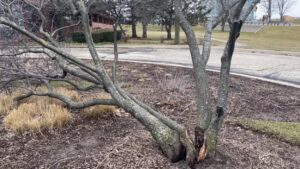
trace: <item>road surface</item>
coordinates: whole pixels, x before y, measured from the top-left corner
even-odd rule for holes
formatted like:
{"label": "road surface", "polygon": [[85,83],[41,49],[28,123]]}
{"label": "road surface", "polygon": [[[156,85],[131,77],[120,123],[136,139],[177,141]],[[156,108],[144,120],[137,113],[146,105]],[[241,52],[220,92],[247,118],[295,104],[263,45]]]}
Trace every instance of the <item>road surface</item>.
{"label": "road surface", "polygon": [[[274,80],[300,86],[300,53],[291,53],[287,54],[283,52],[278,52],[262,51],[256,50],[256,51],[244,49],[236,49],[233,59],[231,72],[239,74],[254,76],[260,78]],[[133,47],[125,46],[119,47],[119,59],[125,61],[137,61],[154,63],[165,64],[170,64],[186,66],[191,66],[192,62],[188,48],[184,46],[149,46],[137,46]],[[221,47],[213,47],[207,68],[213,70],[219,70],[221,64],[220,60],[223,50]],[[66,50],[80,58],[90,58],[90,56],[87,48],[67,48]],[[109,46],[104,46],[106,47],[97,48],[99,55],[104,59],[108,60],[113,59],[113,49]]]}

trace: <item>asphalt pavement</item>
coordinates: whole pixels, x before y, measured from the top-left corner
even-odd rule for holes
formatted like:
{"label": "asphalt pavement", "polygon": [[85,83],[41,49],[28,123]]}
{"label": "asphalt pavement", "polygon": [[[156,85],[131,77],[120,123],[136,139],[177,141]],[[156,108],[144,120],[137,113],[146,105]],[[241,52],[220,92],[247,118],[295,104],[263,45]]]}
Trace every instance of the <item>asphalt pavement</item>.
{"label": "asphalt pavement", "polygon": [[[239,48],[235,50],[233,58],[231,72],[234,74],[247,76],[264,80],[277,82],[293,86],[300,87],[300,53],[256,50],[243,49]],[[119,46],[119,59],[122,61],[130,61],[163,64],[191,67],[192,63],[189,49],[185,46],[166,46],[141,45],[137,46]],[[219,71],[221,63],[220,59],[223,52],[223,47],[212,47],[211,55],[207,67],[210,70]],[[114,58],[112,46],[107,46],[96,48],[99,54],[103,59],[110,60]],[[79,58],[90,58],[90,56],[87,48],[66,48],[66,50]]]}

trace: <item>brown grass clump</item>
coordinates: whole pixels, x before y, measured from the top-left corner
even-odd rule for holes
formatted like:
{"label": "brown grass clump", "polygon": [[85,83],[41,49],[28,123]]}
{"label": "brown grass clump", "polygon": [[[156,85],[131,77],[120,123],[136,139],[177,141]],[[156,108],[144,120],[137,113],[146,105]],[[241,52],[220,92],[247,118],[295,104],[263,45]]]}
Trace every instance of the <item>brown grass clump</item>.
{"label": "brown grass clump", "polygon": [[99,105],[100,106],[95,106],[87,108],[83,110],[82,111],[81,113],[84,117],[89,118],[100,118],[115,117],[117,112],[117,110],[115,106],[111,106]]}
{"label": "brown grass clump", "polygon": [[14,132],[21,133],[25,131],[29,131],[33,132],[40,131],[43,129],[51,129],[55,127],[61,128],[59,127],[61,127],[72,120],[72,117],[70,113],[64,108],[60,106],[56,105],[35,104],[33,103],[25,103],[21,105],[16,109],[12,110],[4,119],[4,124],[6,128],[13,131]]}
{"label": "brown grass clump", "polygon": [[[86,118],[106,118],[113,117],[117,116],[117,112],[118,112],[117,108],[115,106],[99,105],[97,106],[95,106],[83,109],[81,112],[81,116],[82,115]],[[111,99],[111,95],[107,93],[97,93],[97,98],[106,99]],[[85,100],[89,100],[94,98],[92,97],[85,97],[84,101]]]}
{"label": "brown grass clump", "polygon": [[65,88],[59,87],[61,88],[55,88],[55,92],[56,92],[63,95],[68,97],[72,100],[75,101],[79,101],[80,99],[80,97],[77,91],[73,90],[69,90]]}
{"label": "brown grass clump", "polygon": [[15,104],[14,106],[14,100],[13,102],[14,96],[15,95],[8,95],[0,94],[0,116],[5,115],[14,108]]}

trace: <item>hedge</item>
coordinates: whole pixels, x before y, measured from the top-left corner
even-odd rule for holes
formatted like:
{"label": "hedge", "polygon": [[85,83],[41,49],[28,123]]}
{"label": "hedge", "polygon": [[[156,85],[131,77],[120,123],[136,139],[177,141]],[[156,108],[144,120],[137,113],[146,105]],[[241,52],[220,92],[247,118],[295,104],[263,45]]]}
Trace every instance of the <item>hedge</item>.
{"label": "hedge", "polygon": [[[104,31],[100,32],[93,32],[92,35],[93,39],[95,43],[106,42],[114,42],[114,31]],[[85,37],[83,32],[74,32],[72,35],[72,40],[73,42],[84,43],[86,42]],[[122,33],[121,31],[117,31],[117,40],[120,40],[122,35]]]}

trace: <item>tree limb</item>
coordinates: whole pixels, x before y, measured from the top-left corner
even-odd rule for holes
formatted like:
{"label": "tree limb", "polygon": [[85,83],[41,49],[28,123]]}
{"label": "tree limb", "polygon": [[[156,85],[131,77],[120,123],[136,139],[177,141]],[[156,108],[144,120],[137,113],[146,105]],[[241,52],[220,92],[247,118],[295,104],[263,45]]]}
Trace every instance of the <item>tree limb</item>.
{"label": "tree limb", "polygon": [[92,106],[101,105],[110,105],[115,106],[118,104],[112,99],[93,99],[89,101],[85,102],[75,102],[73,101],[69,98],[65,96],[58,93],[52,92],[33,92],[33,91],[26,94],[15,98],[14,100],[18,102],[23,100],[32,96],[45,96],[59,100],[66,104],[66,106],[70,109],[82,109],[87,108]]}

